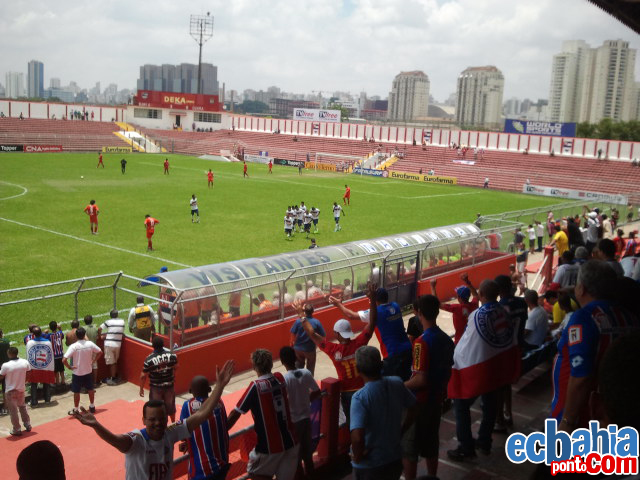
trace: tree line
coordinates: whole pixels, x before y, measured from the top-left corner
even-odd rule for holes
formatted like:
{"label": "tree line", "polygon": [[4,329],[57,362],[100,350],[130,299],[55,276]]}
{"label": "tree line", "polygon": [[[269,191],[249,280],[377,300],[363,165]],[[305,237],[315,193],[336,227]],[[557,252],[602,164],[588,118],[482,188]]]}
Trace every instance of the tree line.
{"label": "tree line", "polygon": [[625,122],[604,118],[599,123],[593,124],[586,122],[577,124],[576,136],[580,138],[593,138],[626,141],[640,141],[640,121],[636,120]]}

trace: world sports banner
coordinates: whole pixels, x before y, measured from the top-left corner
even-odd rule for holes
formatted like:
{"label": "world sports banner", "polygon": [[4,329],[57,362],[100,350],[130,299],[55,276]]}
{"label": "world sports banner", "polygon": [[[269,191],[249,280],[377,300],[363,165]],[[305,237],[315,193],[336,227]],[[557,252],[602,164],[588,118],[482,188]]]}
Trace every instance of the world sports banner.
{"label": "world sports banner", "polygon": [[319,121],[335,123],[340,123],[341,119],[341,111],[337,110],[314,109],[298,108],[293,108],[293,120]]}
{"label": "world sports banner", "polygon": [[457,184],[457,177],[445,177],[441,176],[418,174],[418,173],[388,170],[389,178],[416,181],[428,183],[444,184],[453,185]]}
{"label": "world sports banner", "polygon": [[389,176],[389,172],[384,170],[369,169],[367,168],[355,167],[352,173],[355,174],[372,176],[379,177],[387,178]]}
{"label": "world sports banner", "polygon": [[244,156],[244,160],[245,160],[252,163],[257,163],[268,164],[268,162],[274,159],[272,157],[255,155],[245,154]]}
{"label": "world sports banner", "polygon": [[61,152],[63,151],[63,147],[60,145],[24,145],[24,152],[33,153]]}
{"label": "world sports banner", "polygon": [[576,137],[576,123],[547,122],[541,121],[532,121],[513,119],[505,119],[505,125],[504,132],[508,133],[534,135],[539,135],[565,137]]}
{"label": "world sports banner", "polygon": [[523,187],[523,193],[535,195],[574,199],[585,200],[589,200],[601,202],[607,202],[622,205],[628,205],[628,197],[624,195],[585,191],[562,188],[525,184]]}
{"label": "world sports banner", "polygon": [[131,153],[132,151],[132,147],[116,146],[110,146],[106,147],[102,147],[102,152],[105,153]]}

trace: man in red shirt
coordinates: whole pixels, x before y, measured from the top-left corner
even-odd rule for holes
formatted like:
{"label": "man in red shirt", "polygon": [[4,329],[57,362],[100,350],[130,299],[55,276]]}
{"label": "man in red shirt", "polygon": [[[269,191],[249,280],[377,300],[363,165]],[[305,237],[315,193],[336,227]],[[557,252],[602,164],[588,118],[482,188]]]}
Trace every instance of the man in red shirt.
{"label": "man in red shirt", "polygon": [[[479,307],[477,296],[470,302],[471,291],[468,286],[464,285],[455,288],[454,290],[457,296],[458,304],[452,304],[440,303],[440,309],[452,313],[453,324],[455,330],[454,343],[457,344],[466,328],[469,315]],[[430,282],[432,294],[437,297],[436,289],[437,281],[434,277]],[[463,274],[462,279],[467,285],[469,281],[467,274]]]}
{"label": "man in red shirt", "polygon": [[213,188],[214,176],[214,175],[211,169],[209,169],[209,171],[207,173],[208,184],[208,188]]}
{"label": "man in red shirt", "polygon": [[249,177],[247,171],[247,165],[245,161],[243,161],[243,178],[245,177]]}
{"label": "man in red shirt", "polygon": [[617,229],[617,235],[613,240],[614,243],[616,248],[616,253],[615,257],[619,260],[621,257],[625,247],[624,232],[622,229]]}
{"label": "man in red shirt", "polygon": [[148,241],[148,246],[147,250],[152,252],[153,248],[152,243],[152,238],[155,229],[155,225],[159,223],[159,221],[148,214],[144,216],[145,218],[144,224],[146,229],[146,234]]}
{"label": "man in red shirt", "polygon": [[349,186],[348,188],[348,185],[345,185],[345,193],[343,197],[343,204],[345,205],[349,204],[350,206],[350,194],[351,190]]}
{"label": "man in red shirt", "polygon": [[99,153],[99,161],[97,167],[98,168],[99,168],[101,164],[104,169],[103,157],[101,153]]}
{"label": "man in red shirt", "polygon": [[268,164],[268,170],[269,168],[268,173],[271,174],[272,174],[272,170],[273,164],[271,160],[270,160]]}
{"label": "man in red shirt", "polygon": [[164,174],[169,174],[169,163],[168,158],[165,158],[164,164]]}
{"label": "man in red shirt", "polygon": [[372,336],[376,326],[377,317],[376,288],[375,284],[370,284],[368,292],[370,303],[370,315],[369,322],[360,334],[355,338],[348,320],[341,319],[336,322],[333,329],[337,343],[330,342],[324,337],[316,333],[304,314],[304,304],[298,300],[293,303],[298,313],[303,328],[308,336],[321,350],[327,354],[333,363],[341,384],[341,404],[347,420],[347,426],[349,422],[351,398],[355,392],[364,386],[364,382],[356,370],[355,352],[360,347],[367,344]]}
{"label": "man in red shirt", "polygon": [[90,222],[90,226],[91,234],[98,235],[98,219],[99,209],[96,204],[95,200],[91,200],[89,204],[85,207],[84,212],[89,216]]}

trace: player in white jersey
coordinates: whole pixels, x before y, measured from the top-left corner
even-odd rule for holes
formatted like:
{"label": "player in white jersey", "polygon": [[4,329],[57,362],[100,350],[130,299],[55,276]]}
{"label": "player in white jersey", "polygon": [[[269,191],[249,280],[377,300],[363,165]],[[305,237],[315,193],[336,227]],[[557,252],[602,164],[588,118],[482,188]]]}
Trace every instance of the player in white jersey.
{"label": "player in white jersey", "polygon": [[288,240],[290,240],[292,236],[292,232],[294,224],[293,214],[286,214],[284,218],[284,230]]}
{"label": "player in white jersey", "polygon": [[313,206],[312,205],[310,212],[312,216],[312,220],[314,225],[314,233],[318,233],[318,223],[320,210]]}
{"label": "player in white jersey", "polygon": [[341,215],[345,216],[345,212],[343,211],[341,206],[336,203],[338,202],[334,202],[333,211],[334,218],[335,222],[335,225],[334,232],[341,230],[340,221],[340,219]]}
{"label": "player in white jersey", "polygon": [[304,202],[301,202],[300,207],[298,207],[306,213],[307,211],[307,207],[306,207]]}
{"label": "player in white jersey", "polygon": [[294,233],[296,229],[296,223],[297,215],[298,211],[297,206],[293,205],[291,208],[290,214],[292,215],[293,228]]}
{"label": "player in white jersey", "polygon": [[311,225],[312,221],[312,216],[310,212],[305,212],[303,218],[304,227],[304,231],[307,235],[307,239],[310,232]]}
{"label": "player in white jersey", "polygon": [[300,207],[295,206],[297,207],[297,211],[296,220],[297,218],[298,231],[302,233],[303,231],[303,225],[304,215],[305,211]]}
{"label": "player in white jersey", "polygon": [[197,201],[195,194],[193,194],[191,199],[190,200],[191,215],[192,219],[192,223],[199,223],[199,213]]}

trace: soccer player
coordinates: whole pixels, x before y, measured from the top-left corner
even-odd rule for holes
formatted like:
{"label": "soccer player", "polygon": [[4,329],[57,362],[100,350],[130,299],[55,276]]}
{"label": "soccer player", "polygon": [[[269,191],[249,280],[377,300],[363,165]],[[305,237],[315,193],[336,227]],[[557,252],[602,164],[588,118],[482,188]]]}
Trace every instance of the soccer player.
{"label": "soccer player", "polygon": [[243,178],[246,177],[248,178],[249,176],[247,172],[247,165],[245,161],[243,161]]}
{"label": "soccer player", "polygon": [[304,201],[302,201],[299,208],[305,212],[305,213],[307,212],[307,208],[304,203]]}
{"label": "soccer player", "polygon": [[341,215],[345,215],[344,210],[343,212],[342,207],[337,204],[337,202],[334,202],[333,211],[334,218],[335,222],[334,232],[341,230],[341,228],[340,223],[339,225]]}
{"label": "soccer player", "polygon": [[101,164],[103,169],[104,168],[103,157],[102,153],[99,153],[99,155],[98,159],[99,159],[97,167],[98,168],[99,168]]}
{"label": "soccer player", "polygon": [[159,221],[148,214],[144,216],[146,217],[144,223],[146,230],[146,234],[148,241],[148,246],[147,251],[153,251],[152,241],[152,237],[154,233],[155,229],[155,225],[159,223]]}
{"label": "soccer player", "polygon": [[349,186],[347,185],[345,185],[345,192],[343,197],[343,201],[344,205],[350,205],[350,198],[351,190]]}
{"label": "soccer player", "polygon": [[85,207],[84,212],[89,216],[90,222],[90,226],[91,234],[98,235],[98,219],[99,209],[96,204],[95,200],[91,200],[89,204]]}
{"label": "soccer player", "polygon": [[208,184],[208,188],[213,188],[214,184],[214,175],[211,169],[209,169],[209,171],[207,173]]}
{"label": "soccer player", "polygon": [[296,214],[298,230],[301,234],[303,231],[303,226],[304,214],[305,212],[302,207],[300,207],[296,206]]}
{"label": "soccer player", "polygon": [[295,232],[296,228],[297,220],[298,207],[295,205],[291,207],[291,211],[293,222],[293,229]]}
{"label": "soccer player", "polygon": [[195,194],[192,194],[192,198],[190,199],[190,203],[191,213],[192,223],[199,223],[199,213],[197,201]]}
{"label": "soccer player", "polygon": [[288,240],[290,240],[292,236],[293,224],[294,223],[293,216],[291,213],[287,213],[284,218],[284,229]]}
{"label": "soccer player", "polygon": [[169,174],[169,163],[168,158],[165,158],[164,165],[163,163],[164,169],[164,174]]}
{"label": "soccer player", "polygon": [[268,167],[268,173],[271,174],[272,174],[272,170],[273,164],[272,160],[269,160]]}
{"label": "soccer player", "polygon": [[122,174],[125,174],[127,161],[125,160],[127,159],[122,158],[120,162],[121,164],[121,170]]}
{"label": "soccer player", "polygon": [[303,215],[304,231],[307,235],[307,239],[308,238],[310,231],[312,220],[312,216],[310,212],[305,211]]}
{"label": "soccer player", "polygon": [[314,226],[314,233],[318,233],[318,223],[320,210],[313,206],[312,205],[310,212],[311,213]]}

